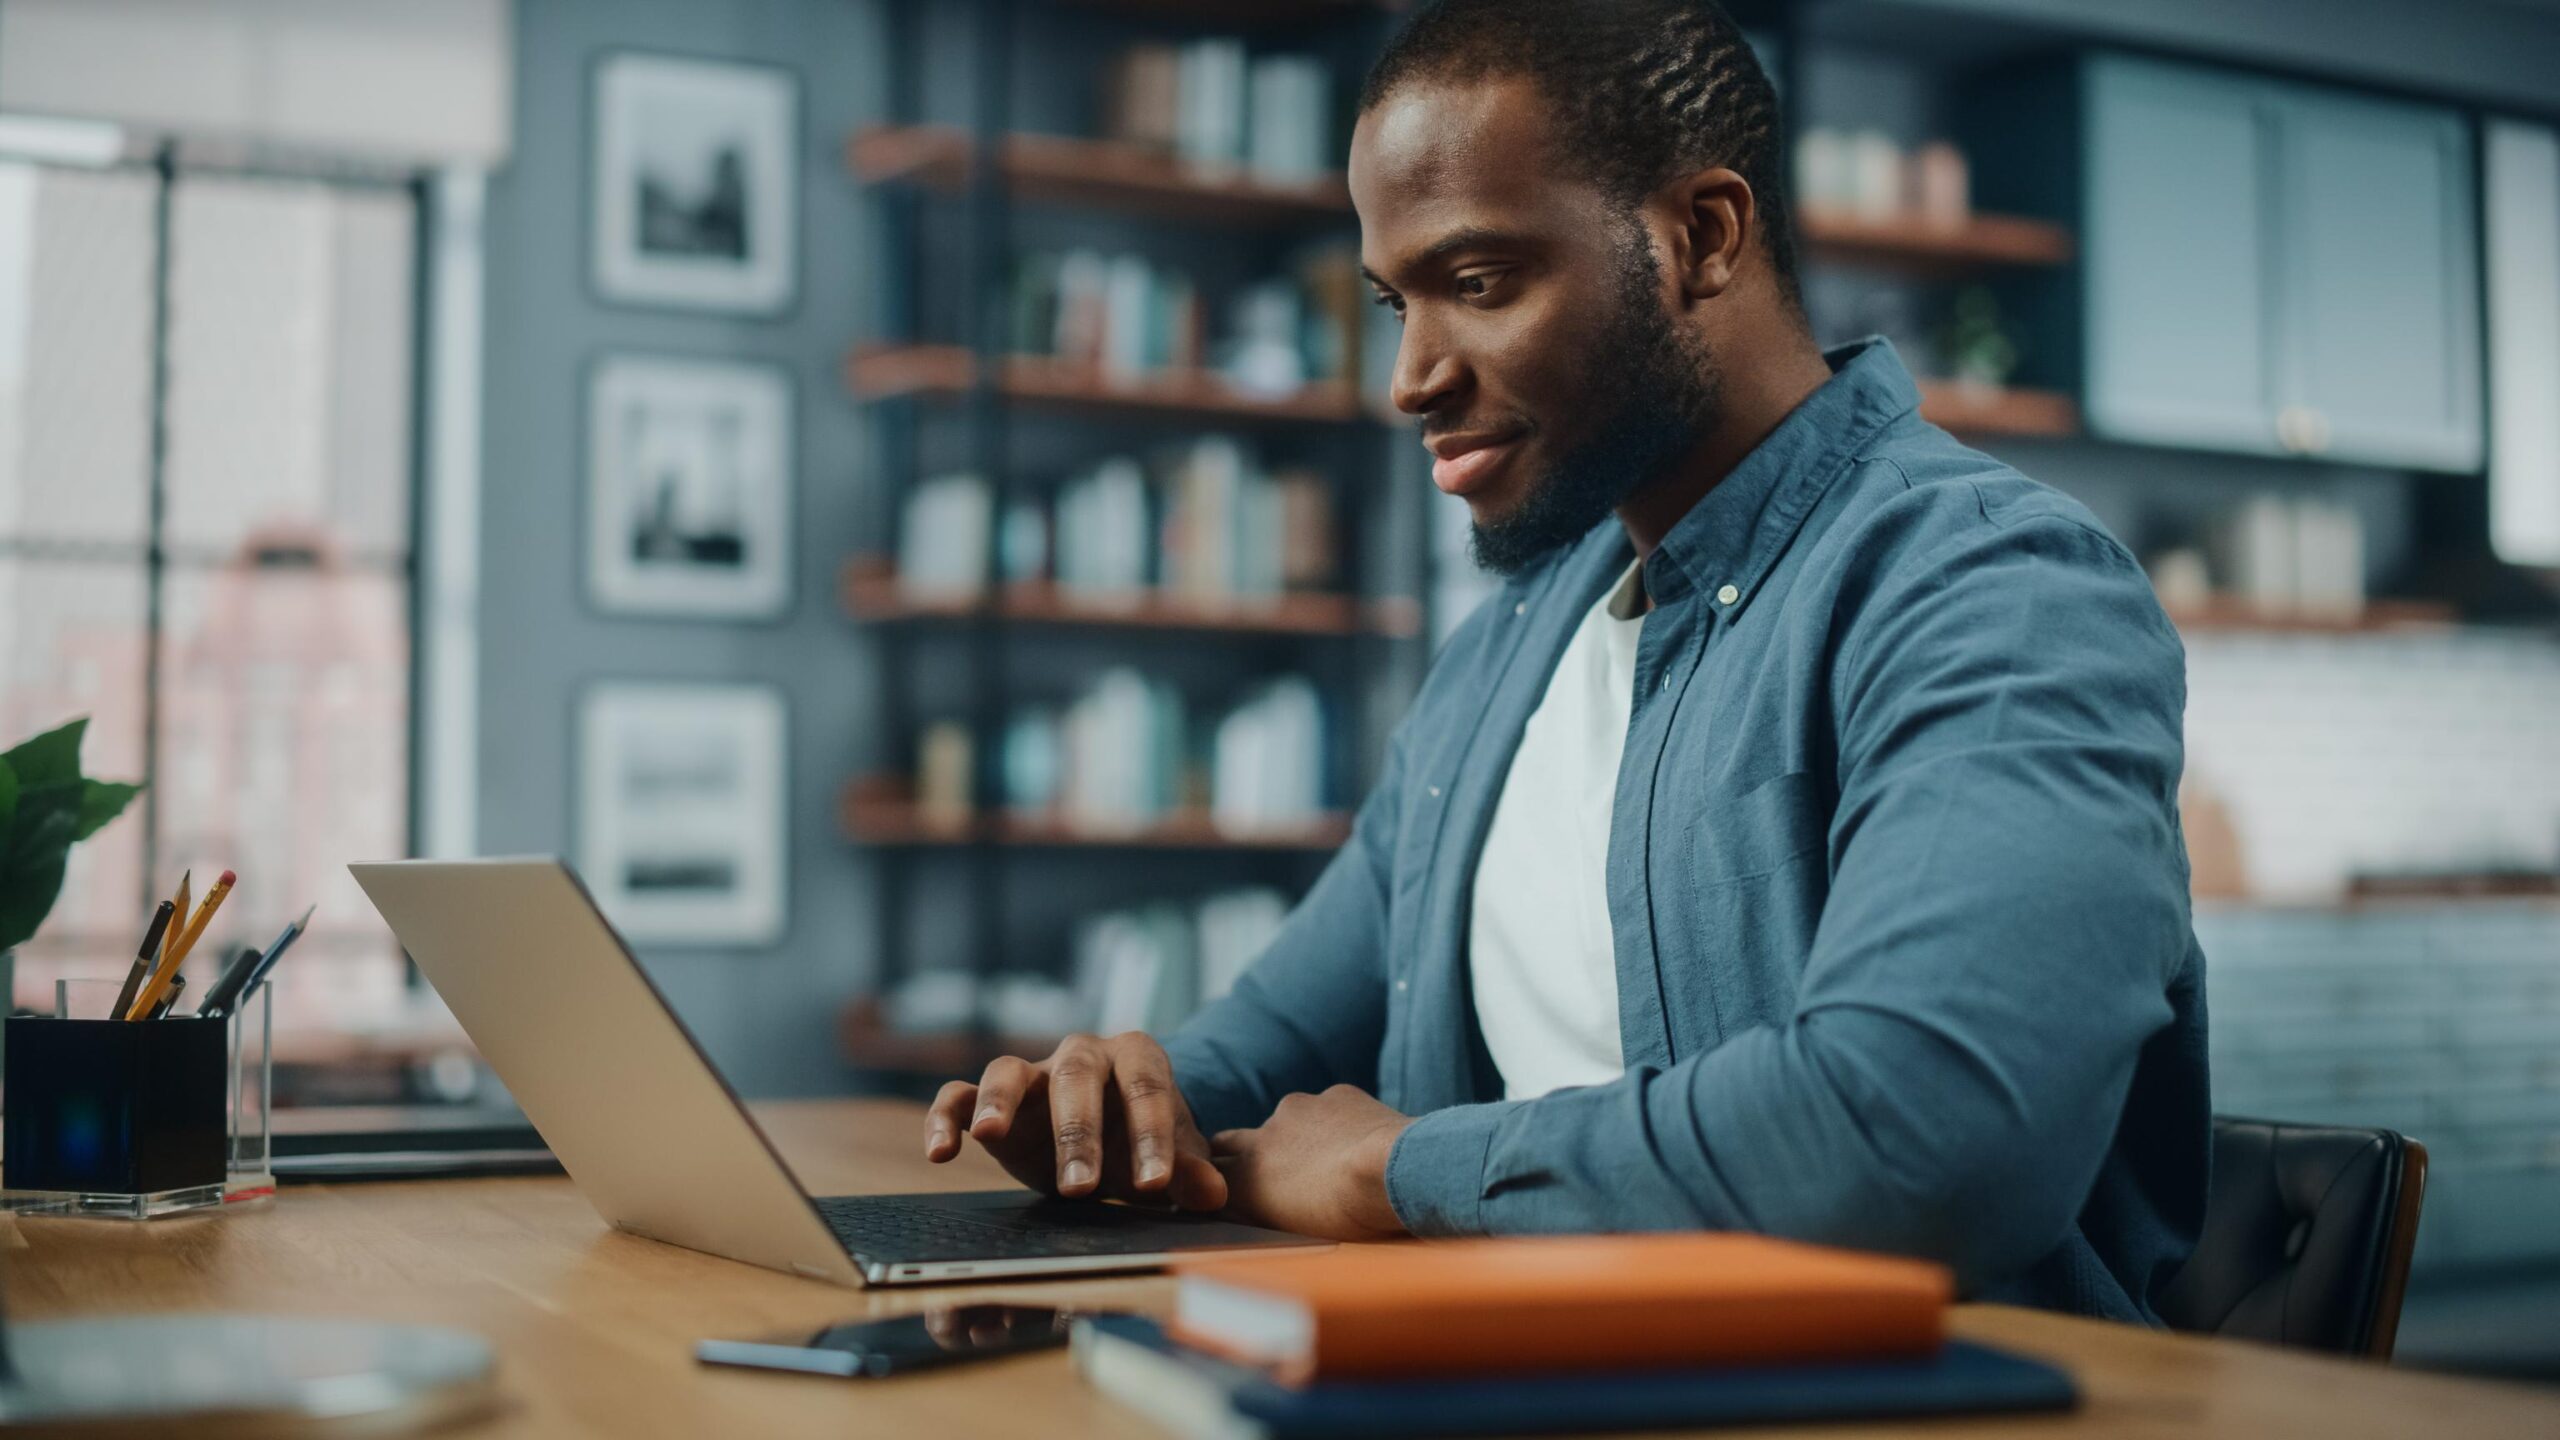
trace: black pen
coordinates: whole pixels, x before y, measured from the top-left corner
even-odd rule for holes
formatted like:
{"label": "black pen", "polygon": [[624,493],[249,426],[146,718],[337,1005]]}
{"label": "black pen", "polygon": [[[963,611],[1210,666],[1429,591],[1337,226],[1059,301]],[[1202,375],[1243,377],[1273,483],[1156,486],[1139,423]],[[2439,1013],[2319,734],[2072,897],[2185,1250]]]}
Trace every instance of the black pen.
{"label": "black pen", "polygon": [[174,913],[173,901],[163,900],[158,907],[140,947],[140,952],[107,1018],[121,1020],[133,1003],[142,984],[158,959],[161,943]]}
{"label": "black pen", "polygon": [[160,1019],[170,1014],[177,1000],[188,982],[184,974],[172,977],[146,1019]]}
{"label": "black pen", "polygon": [[237,961],[208,994],[198,1010],[199,1017],[212,1018],[228,1015],[261,983],[285,950],[302,934],[313,912],[314,907],[287,927],[263,953],[250,952]]}
{"label": "black pen", "polygon": [[[211,1018],[221,1015],[237,997],[260,958],[262,953],[254,948],[242,947],[207,990],[199,1005],[197,1013],[200,1018]],[[284,943],[284,938],[280,936],[277,945]]]}

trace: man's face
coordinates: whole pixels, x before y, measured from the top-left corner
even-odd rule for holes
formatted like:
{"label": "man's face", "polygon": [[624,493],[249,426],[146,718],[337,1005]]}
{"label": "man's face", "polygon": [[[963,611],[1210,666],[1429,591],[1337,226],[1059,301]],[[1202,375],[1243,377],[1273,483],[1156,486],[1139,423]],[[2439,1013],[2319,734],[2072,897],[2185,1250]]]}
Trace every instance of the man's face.
{"label": "man's face", "polygon": [[1470,82],[1406,84],[1360,118],[1351,145],[1350,186],[1363,226],[1363,266],[1382,300],[1397,309],[1404,327],[1392,387],[1397,407],[1420,418],[1436,485],[1469,505],[1478,563],[1509,574],[1580,536],[1689,449],[1714,412],[1713,366],[1695,339],[1677,325],[1650,235],[1637,219],[1561,167],[1546,142],[1547,106],[1524,76]]}

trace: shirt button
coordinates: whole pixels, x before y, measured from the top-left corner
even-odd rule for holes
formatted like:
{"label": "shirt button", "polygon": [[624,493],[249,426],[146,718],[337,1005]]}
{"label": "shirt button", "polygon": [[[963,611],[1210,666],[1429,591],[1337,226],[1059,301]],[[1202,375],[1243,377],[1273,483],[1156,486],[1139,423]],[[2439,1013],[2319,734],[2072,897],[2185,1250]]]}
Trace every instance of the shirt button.
{"label": "shirt button", "polygon": [[1395,984],[1395,989],[1401,993],[1409,990],[1409,981],[1402,979],[1398,979]]}
{"label": "shirt button", "polygon": [[1525,615],[1526,606],[1524,602],[1517,602],[1514,609],[1515,616]]}
{"label": "shirt button", "polygon": [[1432,785],[1428,787],[1428,794],[1434,798],[1438,798],[1442,792],[1442,788],[1437,785]]}
{"label": "shirt button", "polygon": [[1671,678],[1667,672],[1660,679],[1657,689],[1667,691],[1671,682]]}
{"label": "shirt button", "polygon": [[1722,586],[1717,592],[1716,597],[1719,603],[1728,606],[1733,604],[1739,599],[1739,592],[1736,586],[1729,583]]}

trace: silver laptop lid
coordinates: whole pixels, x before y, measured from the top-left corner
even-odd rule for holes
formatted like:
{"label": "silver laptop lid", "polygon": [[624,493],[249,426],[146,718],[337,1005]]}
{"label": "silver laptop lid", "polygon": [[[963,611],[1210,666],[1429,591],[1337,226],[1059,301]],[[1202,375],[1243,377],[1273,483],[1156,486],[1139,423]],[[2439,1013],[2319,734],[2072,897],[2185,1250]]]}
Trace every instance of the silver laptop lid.
{"label": "silver laptop lid", "polygon": [[708,1253],[852,1285],[861,1276],[782,1160],[631,956],[568,865],[553,858],[357,863],[351,872],[591,1204],[615,1227]]}

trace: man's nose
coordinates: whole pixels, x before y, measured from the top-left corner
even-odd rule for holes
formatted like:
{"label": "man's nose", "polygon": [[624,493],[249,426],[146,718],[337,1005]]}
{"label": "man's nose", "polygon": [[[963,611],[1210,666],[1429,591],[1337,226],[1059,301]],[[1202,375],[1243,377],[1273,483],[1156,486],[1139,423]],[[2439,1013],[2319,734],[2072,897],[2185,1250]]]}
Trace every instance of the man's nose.
{"label": "man's nose", "polygon": [[1401,412],[1421,416],[1446,407],[1465,384],[1466,369],[1454,350],[1428,321],[1407,314],[1391,379],[1391,400]]}

